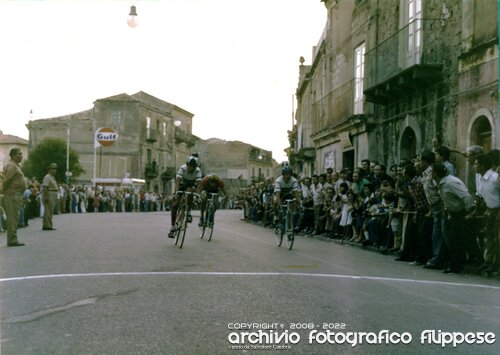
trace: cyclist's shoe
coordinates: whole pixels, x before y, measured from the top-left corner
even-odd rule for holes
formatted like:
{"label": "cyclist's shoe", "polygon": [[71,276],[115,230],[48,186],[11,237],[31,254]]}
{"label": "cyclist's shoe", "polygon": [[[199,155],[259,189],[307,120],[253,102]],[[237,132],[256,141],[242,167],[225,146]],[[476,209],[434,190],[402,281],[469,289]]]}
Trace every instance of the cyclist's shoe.
{"label": "cyclist's shoe", "polygon": [[208,224],[209,228],[213,228],[213,225],[215,225],[211,222]]}
{"label": "cyclist's shoe", "polygon": [[204,223],[203,217],[200,217],[200,219],[198,225],[199,227],[203,227]]}
{"label": "cyclist's shoe", "polygon": [[193,222],[192,221],[192,217],[189,213],[186,217],[186,221],[189,223]]}
{"label": "cyclist's shoe", "polygon": [[175,232],[176,232],[175,228],[172,228],[169,233],[168,236],[168,238],[175,238]]}

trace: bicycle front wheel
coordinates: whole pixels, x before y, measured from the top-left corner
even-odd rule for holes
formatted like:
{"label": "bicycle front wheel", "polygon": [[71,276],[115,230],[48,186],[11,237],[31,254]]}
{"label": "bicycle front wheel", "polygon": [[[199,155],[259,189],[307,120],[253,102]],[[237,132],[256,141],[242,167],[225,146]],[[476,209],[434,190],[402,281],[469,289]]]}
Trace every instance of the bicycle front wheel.
{"label": "bicycle front wheel", "polygon": [[203,239],[204,236],[206,231],[206,227],[207,225],[205,221],[200,225],[200,239]]}
{"label": "bicycle front wheel", "polygon": [[211,241],[213,233],[214,223],[214,212],[213,208],[210,208],[207,214],[207,221],[209,230],[207,231],[208,235],[208,241]]}
{"label": "bicycle front wheel", "polygon": [[292,221],[292,217],[290,214],[287,216],[286,231],[286,239],[285,237],[287,249],[290,250],[292,249],[294,242],[294,227]]}
{"label": "bicycle front wheel", "polygon": [[183,227],[180,231],[178,247],[181,248],[182,248],[184,242],[187,229],[187,222],[186,220]]}
{"label": "bicycle front wheel", "polygon": [[276,225],[274,230],[275,236],[275,240],[278,247],[280,247],[282,243],[283,239],[283,235],[284,235],[282,227],[280,222],[277,226]]}
{"label": "bicycle front wheel", "polygon": [[285,237],[287,249],[290,250],[292,249],[294,242],[294,232],[293,230],[288,232],[286,238]]}
{"label": "bicycle front wheel", "polygon": [[187,225],[187,215],[185,207],[181,207],[178,212],[176,224],[175,243],[175,245],[179,246],[179,248],[182,248],[182,245],[184,241],[185,233]]}

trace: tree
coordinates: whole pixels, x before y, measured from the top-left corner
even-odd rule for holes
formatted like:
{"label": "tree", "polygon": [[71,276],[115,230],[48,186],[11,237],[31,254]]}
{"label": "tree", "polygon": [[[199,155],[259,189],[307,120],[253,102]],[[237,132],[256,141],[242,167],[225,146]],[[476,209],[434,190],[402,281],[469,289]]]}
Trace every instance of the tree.
{"label": "tree", "polygon": [[[48,166],[52,163],[56,163],[58,167],[56,178],[57,182],[66,182],[66,170],[67,148],[66,143],[63,139],[51,137],[49,137],[40,142],[29,154],[29,156],[22,166],[22,170],[27,177],[36,177],[38,181],[42,181],[48,170]],[[78,153],[70,148],[69,159],[69,170],[72,174],[69,181],[72,181],[86,171],[80,166]]]}

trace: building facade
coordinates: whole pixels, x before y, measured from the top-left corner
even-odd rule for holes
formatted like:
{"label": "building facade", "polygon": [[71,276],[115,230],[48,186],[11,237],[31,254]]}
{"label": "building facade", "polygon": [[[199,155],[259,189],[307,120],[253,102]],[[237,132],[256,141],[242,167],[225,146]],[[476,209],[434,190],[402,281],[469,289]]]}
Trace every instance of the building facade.
{"label": "building facade", "polygon": [[5,134],[0,130],[0,171],[2,171],[4,165],[10,158],[10,150],[15,147],[19,148],[23,154],[23,160],[26,160],[28,157],[28,141],[22,138],[16,136]]}
{"label": "building facade", "polygon": [[[65,116],[29,121],[28,126],[30,147],[34,147],[46,137],[58,137],[69,141],[70,148],[76,151],[79,155],[80,162],[86,171],[83,175],[77,178],[76,183],[91,184],[95,176],[97,182],[105,179],[121,179],[126,177],[145,181],[145,190],[162,192],[169,191],[177,166],[187,159],[197,138],[192,135],[192,122],[193,114],[181,108],[143,92],[139,92],[133,95],[123,94],[96,100],[92,109]],[[95,147],[95,132],[102,127],[111,128],[119,135],[115,143],[109,146]]]}
{"label": "building facade", "polygon": [[194,150],[199,154],[203,172],[206,174],[215,174],[222,178],[225,182],[227,192],[231,196],[237,195],[240,188],[245,187],[252,183],[264,181],[269,178],[273,179],[281,173],[279,167],[281,166],[272,158],[272,152],[238,141],[227,141],[215,138],[205,140],[197,140]]}
{"label": "building facade", "polygon": [[[356,167],[365,158],[388,165],[412,158],[424,149],[430,149],[432,137],[436,137],[441,143],[458,152],[473,144],[481,145],[487,151],[500,145],[498,114],[498,45],[497,2],[493,0],[444,1],[440,0],[324,0],[328,19],[318,45],[314,47],[312,64],[305,66],[302,59],[299,68],[299,81],[296,93],[297,100],[296,123],[293,131],[289,133],[290,142],[289,157],[292,164],[303,173],[320,172],[329,167],[336,169]],[[452,156],[465,181],[471,169],[459,153]]]}
{"label": "building facade", "polygon": [[[69,141],[70,148],[78,152],[80,163],[87,172],[73,181],[80,184],[103,184],[118,185],[127,181],[133,181],[148,191],[168,192],[172,191],[175,174],[179,166],[185,163],[189,155],[198,155],[203,174],[217,174],[224,179],[232,195],[236,195],[241,187],[245,187],[252,183],[276,176],[279,166],[272,157],[272,152],[239,141],[226,141],[215,138],[203,140],[192,134],[193,114],[179,107],[142,92],[131,95],[123,94],[96,100],[92,109],[77,113],[63,116],[29,121],[27,125],[29,132],[29,147],[34,147],[47,137],[57,137]],[[112,145],[95,147],[95,132],[103,127],[110,128],[118,134],[118,138]]]}

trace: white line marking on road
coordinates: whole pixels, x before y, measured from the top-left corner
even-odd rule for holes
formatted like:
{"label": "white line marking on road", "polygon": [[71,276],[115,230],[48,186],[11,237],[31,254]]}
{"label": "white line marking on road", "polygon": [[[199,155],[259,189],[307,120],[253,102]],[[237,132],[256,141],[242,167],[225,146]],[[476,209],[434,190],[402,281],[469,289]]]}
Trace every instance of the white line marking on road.
{"label": "white line marking on road", "polygon": [[1,278],[0,283],[31,280],[44,279],[70,278],[85,277],[105,277],[128,276],[251,276],[283,276],[306,277],[316,277],[359,280],[365,280],[395,282],[421,284],[454,286],[463,287],[468,287],[483,288],[495,290],[500,290],[500,286],[462,283],[441,281],[421,280],[368,276],[349,275],[327,274],[299,273],[265,272],[258,273],[250,272],[117,272],[113,273],[93,273],[71,274],[38,275],[28,276],[23,276],[7,278]]}

